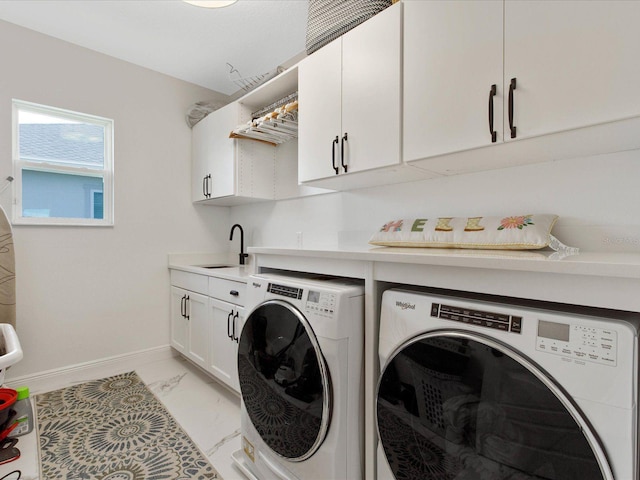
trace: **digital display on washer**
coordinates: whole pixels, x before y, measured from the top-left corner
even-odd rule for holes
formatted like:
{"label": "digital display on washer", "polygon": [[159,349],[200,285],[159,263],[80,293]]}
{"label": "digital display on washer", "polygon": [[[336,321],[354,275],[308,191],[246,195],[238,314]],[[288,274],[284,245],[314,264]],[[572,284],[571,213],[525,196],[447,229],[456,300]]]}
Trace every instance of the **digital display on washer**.
{"label": "digital display on washer", "polygon": [[315,303],[319,303],[320,297],[320,292],[310,290],[308,293],[308,296],[307,301],[310,302]]}
{"label": "digital display on washer", "polygon": [[555,340],[567,342],[570,340],[570,326],[567,324],[538,320],[538,336]]}

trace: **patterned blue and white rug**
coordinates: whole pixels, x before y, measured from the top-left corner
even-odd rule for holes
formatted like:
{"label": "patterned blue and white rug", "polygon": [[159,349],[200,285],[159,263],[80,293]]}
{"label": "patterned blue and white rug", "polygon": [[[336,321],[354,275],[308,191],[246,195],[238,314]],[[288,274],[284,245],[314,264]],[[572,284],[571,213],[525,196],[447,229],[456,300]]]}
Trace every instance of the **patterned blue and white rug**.
{"label": "patterned blue and white rug", "polygon": [[39,437],[42,480],[159,480],[220,479],[219,475],[193,442],[134,371],[99,380],[93,381],[35,396]]}

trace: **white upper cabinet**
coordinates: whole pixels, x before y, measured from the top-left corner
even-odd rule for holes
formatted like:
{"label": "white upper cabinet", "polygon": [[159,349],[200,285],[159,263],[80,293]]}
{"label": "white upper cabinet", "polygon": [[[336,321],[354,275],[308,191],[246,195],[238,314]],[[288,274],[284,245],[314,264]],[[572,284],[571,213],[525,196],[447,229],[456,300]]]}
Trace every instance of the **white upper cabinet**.
{"label": "white upper cabinet", "polygon": [[[508,91],[510,79],[517,78],[514,94],[514,122],[517,138],[525,138],[640,115],[640,64],[638,47],[640,43],[640,2],[636,1],[553,1],[505,1],[505,40],[504,50],[505,86]],[[508,101],[505,105],[505,116],[508,108]]]}
{"label": "white upper cabinet", "polygon": [[230,138],[230,133],[239,126],[246,126],[254,116],[259,118],[265,115],[262,111],[290,98],[298,89],[298,69],[294,66],[239,99],[211,113],[192,128],[192,201],[197,203],[228,206],[260,201],[293,198],[324,193],[328,190],[298,185],[298,146],[296,138],[276,145],[247,138]]}
{"label": "white upper cabinet", "polygon": [[[503,5],[503,1],[430,1],[405,1],[404,32],[404,159],[408,161],[488,145],[493,141],[491,132],[496,131],[495,142],[503,140],[502,100],[504,96],[503,85]],[[493,111],[493,129],[489,120]],[[495,85],[495,96],[491,91]]]}
{"label": "white upper cabinet", "polygon": [[640,63],[637,59],[637,47],[640,43],[640,1],[527,1],[523,0],[447,1],[404,0],[404,37],[403,158],[405,162],[433,173],[447,175],[639,148],[640,138],[636,133],[640,125]]}
{"label": "white upper cabinet", "polygon": [[241,103],[233,102],[213,112],[198,123],[192,128],[192,201],[222,205],[232,205],[252,201],[274,199],[275,150],[272,145],[249,140],[229,139],[230,132],[240,124],[249,120],[250,115]]}
{"label": "white upper cabinet", "polygon": [[338,144],[342,130],[341,77],[342,61],[342,43],[340,38],[322,48],[299,64],[299,84],[300,114],[298,148],[299,159],[298,176],[300,182],[333,176],[340,172],[340,153]]}
{"label": "white upper cabinet", "polygon": [[402,3],[388,8],[306,58],[299,65],[299,97],[300,101],[299,146],[299,182],[337,189],[360,187],[388,183],[405,175],[404,181],[422,173],[415,168],[408,174],[400,171],[402,166],[400,141],[401,129],[401,79]]}
{"label": "white upper cabinet", "polygon": [[401,21],[401,8],[390,7],[342,37],[342,117],[341,144],[344,138],[344,171],[356,172],[393,165],[400,164],[401,72]]}
{"label": "white upper cabinet", "polygon": [[240,121],[240,106],[236,103],[232,103],[210,114],[193,127],[192,134],[192,202],[200,201],[212,198],[225,197],[234,194],[234,186],[235,142],[228,138],[230,132]]}

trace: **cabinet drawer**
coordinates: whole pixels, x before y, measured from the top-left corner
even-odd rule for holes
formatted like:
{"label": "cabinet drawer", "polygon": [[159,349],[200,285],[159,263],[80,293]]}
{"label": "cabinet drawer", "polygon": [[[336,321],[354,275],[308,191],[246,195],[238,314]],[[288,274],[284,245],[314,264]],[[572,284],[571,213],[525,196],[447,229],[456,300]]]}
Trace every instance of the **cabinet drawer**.
{"label": "cabinet drawer", "polygon": [[244,306],[245,302],[246,288],[246,283],[238,282],[230,280],[213,277],[209,277],[208,292],[209,297],[215,298],[238,305]]}
{"label": "cabinet drawer", "polygon": [[171,270],[170,274],[171,280],[171,285],[202,294],[207,295],[208,291],[208,277],[204,275],[200,275],[179,270]]}

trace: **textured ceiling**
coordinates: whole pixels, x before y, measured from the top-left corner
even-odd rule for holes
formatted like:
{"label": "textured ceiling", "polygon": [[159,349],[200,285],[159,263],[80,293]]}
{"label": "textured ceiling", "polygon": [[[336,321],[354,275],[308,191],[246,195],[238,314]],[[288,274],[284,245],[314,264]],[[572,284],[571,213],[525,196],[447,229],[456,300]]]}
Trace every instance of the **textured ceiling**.
{"label": "textured ceiling", "polygon": [[[207,9],[189,5],[179,0],[0,0],[0,19],[187,81],[230,95],[239,90],[239,84],[234,80],[265,74],[304,51],[308,0],[241,0],[230,6],[219,9]],[[227,62],[238,71],[231,74]]]}

